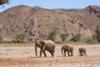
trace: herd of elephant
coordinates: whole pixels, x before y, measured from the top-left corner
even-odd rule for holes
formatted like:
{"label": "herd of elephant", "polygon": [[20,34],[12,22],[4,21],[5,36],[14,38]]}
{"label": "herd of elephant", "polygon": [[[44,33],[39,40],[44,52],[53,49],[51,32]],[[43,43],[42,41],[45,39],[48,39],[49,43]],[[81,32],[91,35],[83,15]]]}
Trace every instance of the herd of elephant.
{"label": "herd of elephant", "polygon": [[[41,41],[36,41],[35,44],[35,52],[36,56],[38,56],[37,52],[37,48],[40,48],[40,57],[41,57],[43,53],[45,57],[47,57],[46,52],[47,50],[51,55],[53,58],[54,56],[56,45],[57,44],[53,41],[49,40],[39,40]],[[62,45],[61,50],[62,56],[66,56],[66,53],[68,53],[68,56],[73,56],[73,54],[74,48],[72,46],[65,44],[67,45]],[[86,48],[81,47],[81,48],[78,49],[80,56],[88,55],[86,53]]]}

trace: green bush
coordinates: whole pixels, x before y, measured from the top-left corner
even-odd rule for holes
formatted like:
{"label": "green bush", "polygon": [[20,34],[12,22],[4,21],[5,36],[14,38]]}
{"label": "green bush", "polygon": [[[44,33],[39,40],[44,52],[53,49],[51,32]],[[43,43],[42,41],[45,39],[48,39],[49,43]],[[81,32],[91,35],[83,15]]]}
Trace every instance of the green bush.
{"label": "green bush", "polygon": [[55,41],[55,39],[57,32],[57,28],[54,28],[56,29],[52,29],[54,30],[50,32],[48,36],[48,39],[54,41]]}
{"label": "green bush", "polygon": [[100,26],[99,24],[96,28],[95,32],[96,34],[95,35],[98,42],[100,42]]}
{"label": "green bush", "polygon": [[85,38],[85,42],[88,43],[92,44],[97,42],[96,41],[92,36],[90,37]]}
{"label": "green bush", "polygon": [[24,41],[25,35],[24,34],[20,34],[15,37],[14,38],[12,41],[14,43],[23,43]]}
{"label": "green bush", "polygon": [[0,34],[0,44],[2,42],[3,38]]}
{"label": "green bush", "polygon": [[81,40],[79,39],[81,39],[79,34],[74,35],[71,39],[71,41],[77,42]]}

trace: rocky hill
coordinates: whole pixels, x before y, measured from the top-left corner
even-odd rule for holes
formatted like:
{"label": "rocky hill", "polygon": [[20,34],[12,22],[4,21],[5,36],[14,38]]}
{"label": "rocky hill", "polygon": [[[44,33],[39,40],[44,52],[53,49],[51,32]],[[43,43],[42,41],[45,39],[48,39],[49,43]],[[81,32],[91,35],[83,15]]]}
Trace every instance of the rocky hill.
{"label": "rocky hill", "polygon": [[83,39],[92,35],[93,34],[96,27],[96,25],[100,24],[100,6],[94,6],[96,5],[89,6],[83,9],[47,9],[36,6],[37,7],[31,7],[23,5],[21,5],[19,6],[13,7],[9,9],[8,9],[5,11],[0,13],[0,29],[2,30],[0,34],[3,36],[4,40],[10,40],[14,37],[19,34],[25,34],[25,39],[28,40],[31,38],[36,39],[47,39],[49,35],[52,31],[56,30],[56,36],[55,41],[62,41],[61,36],[62,35],[67,35],[66,39],[69,40],[70,40],[73,35],[80,34],[82,39]]}

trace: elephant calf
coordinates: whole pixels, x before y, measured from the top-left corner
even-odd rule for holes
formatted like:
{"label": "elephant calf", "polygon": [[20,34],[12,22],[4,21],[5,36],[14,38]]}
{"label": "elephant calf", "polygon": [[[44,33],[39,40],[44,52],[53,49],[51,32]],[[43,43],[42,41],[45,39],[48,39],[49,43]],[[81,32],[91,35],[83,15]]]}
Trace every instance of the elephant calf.
{"label": "elephant calf", "polygon": [[44,54],[44,56],[47,57],[45,50],[46,51],[47,51],[51,54],[52,58],[54,56],[55,48],[55,43],[53,41],[49,40],[41,40],[43,41],[39,41],[35,42],[35,53],[37,57],[37,47],[40,48],[40,58],[42,55],[43,52]]}
{"label": "elephant calf", "polygon": [[[68,56],[73,56],[73,47],[72,47],[68,45],[63,45],[61,48],[62,56],[67,56],[66,55],[66,51],[68,54]],[[63,54],[64,54],[65,55],[63,55]]]}
{"label": "elephant calf", "polygon": [[79,52],[80,56],[82,56],[87,55],[86,50],[86,48],[79,48]]}

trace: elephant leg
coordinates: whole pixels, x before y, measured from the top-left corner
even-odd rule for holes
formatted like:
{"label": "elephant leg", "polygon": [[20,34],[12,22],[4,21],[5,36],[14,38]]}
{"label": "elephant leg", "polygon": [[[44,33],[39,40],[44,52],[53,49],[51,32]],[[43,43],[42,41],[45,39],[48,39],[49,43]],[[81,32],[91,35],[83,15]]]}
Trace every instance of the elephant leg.
{"label": "elephant leg", "polygon": [[73,56],[73,49],[71,52],[71,56]]}
{"label": "elephant leg", "polygon": [[54,57],[54,53],[52,53],[52,57]]}
{"label": "elephant leg", "polygon": [[64,56],[66,56],[66,50],[64,50]]}
{"label": "elephant leg", "polygon": [[82,56],[82,51],[78,52],[80,53],[80,56]]}
{"label": "elephant leg", "polygon": [[45,47],[43,47],[45,46],[41,47],[40,52],[40,58],[42,55],[43,51],[45,51]]}
{"label": "elephant leg", "polygon": [[70,51],[70,56],[72,56],[72,51]]}
{"label": "elephant leg", "polygon": [[85,50],[85,55],[87,55],[86,51]]}
{"label": "elephant leg", "polygon": [[82,56],[84,56],[84,51],[82,51]]}
{"label": "elephant leg", "polygon": [[40,57],[41,57],[44,50],[43,49],[42,47],[40,50]]}
{"label": "elephant leg", "polygon": [[52,57],[54,57],[54,51],[52,51],[51,54]]}
{"label": "elephant leg", "polygon": [[64,55],[64,50],[65,49],[61,48],[61,52],[62,56],[64,56],[63,53]]}
{"label": "elephant leg", "polygon": [[68,56],[70,56],[70,51],[66,51],[68,52]]}
{"label": "elephant leg", "polygon": [[40,52],[40,58],[42,55],[43,49],[41,49]]}
{"label": "elephant leg", "polygon": [[83,55],[81,51],[80,52],[80,56],[82,56]]}
{"label": "elephant leg", "polygon": [[84,51],[84,55],[86,55],[86,51]]}
{"label": "elephant leg", "polygon": [[83,57],[85,54],[85,52],[83,52]]}
{"label": "elephant leg", "polygon": [[44,45],[41,49],[40,54],[40,58],[42,55],[43,52],[45,57],[47,56],[45,52],[45,47]]}
{"label": "elephant leg", "polygon": [[85,55],[84,54],[83,50],[81,53],[81,56]]}
{"label": "elephant leg", "polygon": [[47,52],[43,51],[45,57],[47,57],[46,53]]}

